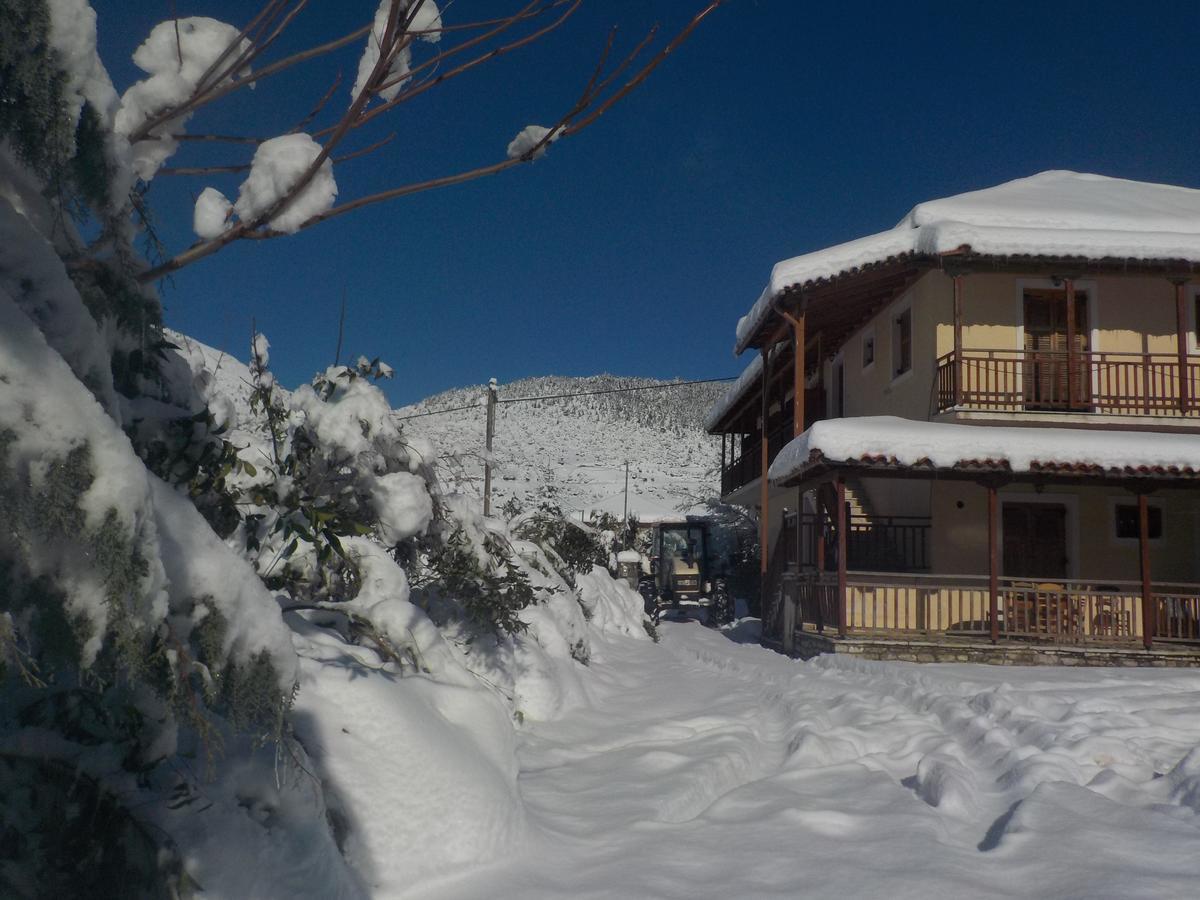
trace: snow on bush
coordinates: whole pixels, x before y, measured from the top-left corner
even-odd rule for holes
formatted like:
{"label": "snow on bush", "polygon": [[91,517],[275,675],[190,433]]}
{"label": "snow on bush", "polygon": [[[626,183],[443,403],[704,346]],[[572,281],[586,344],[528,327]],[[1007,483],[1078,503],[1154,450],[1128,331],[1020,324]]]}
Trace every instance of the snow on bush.
{"label": "snow on bush", "polygon": [[[172,152],[190,113],[180,113],[130,150],[127,139],[156,114],[203,89],[203,75],[225,51],[247,48],[234,27],[202,16],[159,24],[133,56],[146,74],[119,101],[95,52],[95,15],[84,0],[49,0],[49,55],[26,70],[53,75],[19,126],[55,136],[51,147],[0,145],[0,518],[10,540],[0,541],[0,741],[39,749],[17,769],[0,763],[0,832],[19,822],[20,859],[2,873],[66,896],[93,882],[95,857],[116,858],[151,891],[220,896],[355,896],[408,889],[414,876],[497,858],[526,831],[516,782],[515,727],[526,719],[549,719],[589,700],[585,675],[602,630],[644,635],[622,619],[629,598],[599,569],[580,577],[578,529],[547,529],[541,542],[520,540],[464,497],[442,495],[430,442],[406,436],[374,380],[394,374],[378,359],[331,367],[292,393],[274,383],[266,337],[255,335],[249,367],[162,330],[158,295],[136,283],[141,268],[126,200],[135,177],[149,180]],[[232,219],[254,220],[284,197],[322,151],[308,134],[291,134],[261,143],[235,205],[211,187],[195,203],[192,226],[202,241],[220,237]],[[89,810],[106,809],[123,824],[85,833],[86,853],[48,857],[39,841],[56,841],[57,809],[80,809],[83,783]],[[268,227],[289,232],[333,203],[337,191],[329,161]],[[64,215],[64,202],[78,203],[102,221],[104,239],[88,247]],[[416,31],[441,28],[437,6],[425,1],[411,24]],[[137,835],[139,852],[112,852],[124,828]],[[70,829],[95,820],[91,812],[67,813]],[[91,184],[61,154],[93,166]],[[407,77],[408,50],[392,76]]]}
{"label": "snow on bush", "polygon": [[590,620],[591,628],[602,633],[616,634],[640,640],[648,639],[643,624],[644,617],[644,599],[624,581],[611,577],[608,572],[600,567],[596,566],[588,573],[578,575],[575,579],[580,592],[580,601]]}
{"label": "snow on bush", "polygon": [[[321,153],[322,147],[307,134],[297,132],[270,139],[259,145],[252,160],[250,173],[241,186],[234,210],[243,222],[250,222],[267,211],[291,190]],[[287,233],[297,232],[305,221],[331,208],[337,195],[331,160],[326,159],[306,186],[267,223],[270,228]]]}
{"label": "snow on bush", "polygon": [[393,545],[425,532],[433,518],[432,502],[424,479],[407,472],[395,472],[379,476],[375,481],[375,488],[372,498],[379,521],[382,538],[386,544]]}

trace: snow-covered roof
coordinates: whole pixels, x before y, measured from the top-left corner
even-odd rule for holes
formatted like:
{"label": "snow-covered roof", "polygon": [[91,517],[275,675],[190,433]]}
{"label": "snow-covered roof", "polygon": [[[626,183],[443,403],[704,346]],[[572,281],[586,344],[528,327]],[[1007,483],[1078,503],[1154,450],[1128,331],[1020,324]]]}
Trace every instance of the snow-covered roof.
{"label": "snow-covered roof", "polygon": [[910,255],[937,255],[968,247],[975,254],[1002,256],[1036,256],[1096,259],[1175,260],[1200,263],[1200,190],[1055,169],[981,190],[917,204],[893,229],[776,263],[767,285],[749,313],[737,325],[737,353],[742,351],[770,310],[771,302],[782,290]]}
{"label": "snow-covered roof", "polygon": [[1002,469],[1016,473],[1047,472],[1084,472],[1122,476],[1158,475],[1200,478],[1200,435],[1087,430],[1081,429],[989,426],[917,421],[887,416],[834,419],[819,421],[785,447],[771,464],[768,477],[772,483],[785,482],[818,464],[856,463],[930,467],[939,469],[970,468]]}
{"label": "snow-covered roof", "polygon": [[704,427],[706,431],[712,431],[720,421],[746,394],[752,386],[762,379],[762,359],[761,354],[756,354],[749,363],[738,378],[712,407],[705,418]]}

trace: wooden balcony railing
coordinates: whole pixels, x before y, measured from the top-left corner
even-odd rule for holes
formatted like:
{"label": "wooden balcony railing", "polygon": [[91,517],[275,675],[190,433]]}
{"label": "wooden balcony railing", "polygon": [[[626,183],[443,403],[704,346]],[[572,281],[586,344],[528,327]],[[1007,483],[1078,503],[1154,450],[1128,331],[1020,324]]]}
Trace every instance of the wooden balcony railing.
{"label": "wooden balcony railing", "polygon": [[727,495],[737,489],[752,482],[762,474],[761,457],[761,442],[756,441],[745,444],[740,455],[735,457],[722,469],[721,478],[721,490],[722,496]]}
{"label": "wooden balcony railing", "polygon": [[1125,353],[1001,350],[962,350],[961,355],[951,352],[938,359],[936,403],[939,412],[955,408],[1004,411],[1047,411],[1178,417],[1200,417],[1200,358],[1188,357],[1182,364],[1178,355]]}
{"label": "wooden balcony railing", "polygon": [[[1146,644],[1146,627],[1141,582],[1091,582],[1087,581],[1043,582],[1003,578],[999,582],[996,623],[998,640],[1029,640],[1061,644]],[[989,638],[992,632],[991,599],[987,576],[951,576],[849,571],[845,581],[846,627],[852,633]],[[1150,638],[1155,642],[1200,643],[1200,584],[1151,584]],[[821,630],[837,626],[840,600],[836,575],[832,573],[811,573],[791,580],[798,626]]]}
{"label": "wooden balcony railing", "polygon": [[[762,475],[761,439],[746,442],[742,448],[742,452],[725,465],[721,474],[721,492],[723,496],[754,481]],[[774,425],[768,436],[768,459],[772,461],[793,437],[791,420],[782,418]]]}

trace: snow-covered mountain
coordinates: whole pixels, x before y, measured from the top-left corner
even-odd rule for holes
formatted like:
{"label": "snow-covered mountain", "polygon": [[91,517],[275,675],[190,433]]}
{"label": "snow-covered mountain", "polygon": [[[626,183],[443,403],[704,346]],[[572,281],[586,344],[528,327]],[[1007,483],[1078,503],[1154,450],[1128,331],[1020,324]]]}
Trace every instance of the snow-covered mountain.
{"label": "snow-covered mountain", "polygon": [[[625,500],[625,462],[629,462],[629,510],[643,520],[688,510],[719,493],[719,441],[703,433],[702,416],[726,387],[721,383],[677,385],[645,378],[599,375],[587,377],[535,377],[499,386],[493,454],[493,506],[497,509],[513,497],[525,508],[546,501],[576,515],[606,512],[621,516]],[[485,386],[449,390],[396,412],[408,432],[428,438],[439,451],[439,478],[444,484],[474,496],[482,492],[486,413]]]}

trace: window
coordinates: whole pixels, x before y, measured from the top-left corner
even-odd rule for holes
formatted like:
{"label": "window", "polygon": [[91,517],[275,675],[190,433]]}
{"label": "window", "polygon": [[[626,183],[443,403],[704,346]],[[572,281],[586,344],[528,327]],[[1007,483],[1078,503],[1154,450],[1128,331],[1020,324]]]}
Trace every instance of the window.
{"label": "window", "polygon": [[846,416],[845,393],[845,370],[843,361],[839,358],[834,362],[832,371],[833,379],[833,418],[840,418]]}
{"label": "window", "polygon": [[[1138,509],[1137,504],[1116,504],[1115,509],[1115,534],[1118,539],[1140,540],[1140,529]],[[1162,538],[1163,523],[1161,506],[1148,505],[1148,538],[1154,540]]]}
{"label": "window", "polygon": [[873,365],[875,358],[875,335],[873,330],[864,333],[862,340],[862,368],[866,369]]}
{"label": "window", "polygon": [[893,327],[893,376],[899,376],[911,370],[912,364],[912,321],[911,308],[906,308],[895,317]]}

